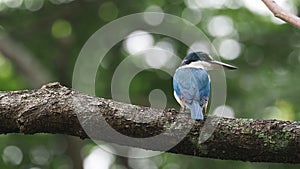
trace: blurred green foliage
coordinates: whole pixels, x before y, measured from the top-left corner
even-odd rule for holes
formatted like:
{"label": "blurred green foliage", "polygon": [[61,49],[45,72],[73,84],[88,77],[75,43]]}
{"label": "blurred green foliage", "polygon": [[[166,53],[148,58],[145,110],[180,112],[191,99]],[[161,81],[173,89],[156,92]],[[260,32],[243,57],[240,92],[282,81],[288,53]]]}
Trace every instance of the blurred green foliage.
{"label": "blurred green foliage", "polygon": [[[58,0],[45,1],[41,0],[0,0],[0,37],[4,34],[26,47],[33,55],[36,60],[42,64],[44,69],[48,70],[54,77],[53,81],[58,80],[63,84],[71,87],[72,72],[77,57],[84,44],[93,33],[106,24],[120,17],[135,13],[154,10],[163,12],[182,17],[192,22],[206,34],[220,52],[222,42],[230,40],[238,43],[238,48],[233,48],[232,54],[239,50],[235,59],[229,60],[223,59],[224,61],[239,67],[237,71],[227,72],[227,105],[233,109],[237,118],[300,120],[300,114],[299,96],[300,90],[300,31],[290,25],[275,21],[272,15],[262,13],[257,11],[237,0],[215,2],[199,0],[198,4],[191,0],[182,1],[178,0],[130,1],[102,1],[88,0],[84,1]],[[56,168],[63,169],[72,168],[72,160],[65,150],[68,144],[61,136],[49,135],[23,136],[19,135],[2,135],[0,139],[0,168]],[[159,156],[141,161],[145,168],[160,168],[164,169],[183,168],[239,168],[243,169],[258,168],[299,168],[299,165],[254,163],[197,158],[171,154],[163,154]],[[133,103],[141,105],[150,105],[148,96],[153,89],[162,89],[167,97],[167,107],[180,108],[173,97],[172,77],[164,72],[154,69],[149,69],[139,73],[131,82],[129,93]],[[99,68],[95,89],[98,97],[111,98],[110,87],[111,79],[116,68],[125,57],[129,54],[124,47],[124,40],[113,47],[107,55]],[[28,81],[22,72],[0,50],[0,90],[6,91],[30,88]],[[111,160],[111,168],[138,168],[138,162],[131,159],[128,163],[118,159]],[[189,48],[177,40],[170,38],[174,49],[175,53],[183,58]],[[87,157],[93,150],[94,144],[85,140],[82,152],[82,158]],[[217,29],[214,25],[219,20],[215,17],[222,17],[221,21],[228,20]],[[289,1],[290,7],[297,12],[300,8],[295,7],[296,1]],[[167,37],[153,35],[155,43]],[[255,6],[257,2],[251,2]]]}

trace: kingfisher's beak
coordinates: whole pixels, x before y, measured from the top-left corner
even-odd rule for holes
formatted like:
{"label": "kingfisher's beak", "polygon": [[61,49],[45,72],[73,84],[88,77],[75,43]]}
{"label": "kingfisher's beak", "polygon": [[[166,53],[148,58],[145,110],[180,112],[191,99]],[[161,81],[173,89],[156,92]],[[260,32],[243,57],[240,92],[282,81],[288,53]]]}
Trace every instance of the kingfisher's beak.
{"label": "kingfisher's beak", "polygon": [[236,67],[231,65],[221,62],[213,60],[213,61],[210,62],[215,69],[222,69],[233,70],[238,68]]}

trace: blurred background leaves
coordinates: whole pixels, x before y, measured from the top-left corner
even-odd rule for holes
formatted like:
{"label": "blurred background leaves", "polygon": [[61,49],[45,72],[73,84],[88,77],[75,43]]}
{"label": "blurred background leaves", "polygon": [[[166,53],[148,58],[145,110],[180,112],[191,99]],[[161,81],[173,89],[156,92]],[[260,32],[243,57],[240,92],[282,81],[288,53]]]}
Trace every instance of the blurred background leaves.
{"label": "blurred background leaves", "polygon": [[[0,90],[5,91],[37,88],[46,82],[57,81],[71,88],[73,68],[77,57],[84,44],[93,33],[106,24],[120,17],[135,13],[147,11],[153,12],[163,12],[181,17],[193,23],[206,34],[219,53],[223,61],[240,67],[237,71],[227,72],[227,102],[224,110],[231,116],[239,118],[299,120],[300,66],[300,31],[276,18],[268,10],[260,0],[220,0],[216,1],[200,0],[183,0],[123,1],[119,0],[109,1],[83,0],[0,0]],[[182,168],[242,168],[246,169],[255,168],[299,168],[299,165],[279,164],[255,163],[198,158],[165,153],[155,157],[144,159],[128,159],[113,155],[99,148],[91,141],[66,136],[42,134],[31,136],[9,134],[0,136],[0,168],[60,169],[79,168],[91,169],[153,168],[171,169]],[[167,37],[144,32],[138,39],[128,38],[114,46],[104,59],[98,71],[101,75],[97,76],[96,87],[97,96],[111,98],[110,87],[111,79],[115,69],[122,60],[138,50],[152,46],[163,48],[183,58],[187,53],[189,48],[205,50],[206,46],[201,40],[190,47],[184,46],[180,41]],[[173,97],[172,77],[164,72],[151,68],[140,73],[132,80],[130,88],[130,97],[133,103],[143,105],[150,106],[149,95],[153,90],[158,88],[165,92],[168,101],[167,107],[180,108]],[[283,8],[297,15],[299,10],[299,1],[293,0],[275,0]],[[145,64],[154,65],[149,59]],[[167,65],[173,60],[169,60],[163,64]]]}

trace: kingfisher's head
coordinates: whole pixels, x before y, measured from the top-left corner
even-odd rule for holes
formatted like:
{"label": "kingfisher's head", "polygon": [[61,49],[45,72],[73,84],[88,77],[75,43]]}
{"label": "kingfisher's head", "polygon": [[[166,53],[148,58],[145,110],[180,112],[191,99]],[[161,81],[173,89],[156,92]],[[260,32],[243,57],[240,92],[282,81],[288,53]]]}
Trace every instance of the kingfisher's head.
{"label": "kingfisher's head", "polygon": [[180,66],[183,67],[190,67],[201,68],[207,70],[215,70],[228,69],[232,70],[233,69],[237,69],[237,67],[224,63],[214,60],[213,59],[211,56],[206,53],[199,51],[201,52],[194,52],[187,55],[183,60]]}

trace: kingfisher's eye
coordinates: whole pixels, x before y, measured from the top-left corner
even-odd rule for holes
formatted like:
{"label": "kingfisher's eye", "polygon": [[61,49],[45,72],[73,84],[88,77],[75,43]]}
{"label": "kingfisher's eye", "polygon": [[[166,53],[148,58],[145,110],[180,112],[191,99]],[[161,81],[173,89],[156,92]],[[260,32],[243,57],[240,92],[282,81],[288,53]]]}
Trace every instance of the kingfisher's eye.
{"label": "kingfisher's eye", "polygon": [[190,64],[192,62],[190,60],[186,60],[185,63],[186,64]]}

